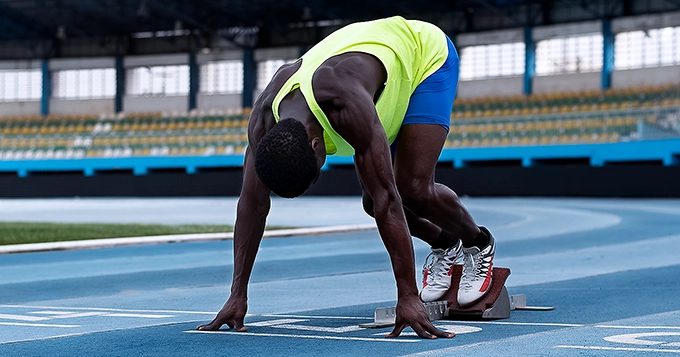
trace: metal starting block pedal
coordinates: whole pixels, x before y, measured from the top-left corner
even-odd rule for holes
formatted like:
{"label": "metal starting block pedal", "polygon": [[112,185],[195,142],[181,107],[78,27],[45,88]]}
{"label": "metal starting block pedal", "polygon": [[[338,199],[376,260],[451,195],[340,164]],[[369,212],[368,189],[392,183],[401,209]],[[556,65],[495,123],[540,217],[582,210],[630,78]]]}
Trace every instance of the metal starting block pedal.
{"label": "metal starting block pedal", "polygon": [[[374,313],[374,322],[370,323],[360,324],[359,327],[366,328],[380,328],[394,326],[396,317],[396,307],[386,307],[382,308],[377,308]],[[447,301],[436,301],[423,304],[430,320],[433,321],[444,319],[448,314],[448,306]]]}
{"label": "metal starting block pedal", "polygon": [[[522,294],[516,295],[509,295],[504,284],[510,274],[509,268],[493,268],[493,276],[492,285],[486,296],[472,306],[464,307],[459,306],[457,302],[457,292],[462,270],[461,266],[455,265],[453,270],[451,287],[441,301],[429,302],[423,304],[431,321],[446,319],[502,319],[509,318],[511,310],[531,310],[544,311],[553,310],[553,307],[531,306],[526,305],[526,295]],[[374,322],[358,325],[364,328],[380,328],[394,326],[396,316],[396,307],[376,308],[374,315]]]}

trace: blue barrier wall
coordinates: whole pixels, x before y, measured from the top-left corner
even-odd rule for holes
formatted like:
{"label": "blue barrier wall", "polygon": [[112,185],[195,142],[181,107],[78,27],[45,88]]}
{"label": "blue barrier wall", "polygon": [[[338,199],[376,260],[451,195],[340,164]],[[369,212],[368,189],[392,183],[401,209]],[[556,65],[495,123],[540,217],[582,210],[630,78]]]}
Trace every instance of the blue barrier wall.
{"label": "blue barrier wall", "polygon": [[[559,164],[560,161],[582,160],[595,167],[632,162],[658,162],[665,166],[680,166],[680,139],[666,139],[612,143],[555,145],[444,149],[439,160],[442,166],[451,163],[454,168],[463,168],[473,166],[492,166],[516,161],[518,166],[529,167],[551,164]],[[221,168],[237,168],[243,165],[243,155],[215,155],[211,156],[172,156],[117,158],[82,158],[35,160],[0,160],[0,172],[9,173],[15,172],[19,177],[27,177],[34,173],[65,171],[82,171],[84,176],[94,176],[103,171],[130,170],[136,175],[144,175],[153,170],[164,169],[182,169],[188,174],[193,174],[202,169]],[[353,164],[353,158],[329,156],[323,170],[329,170],[336,166]]]}

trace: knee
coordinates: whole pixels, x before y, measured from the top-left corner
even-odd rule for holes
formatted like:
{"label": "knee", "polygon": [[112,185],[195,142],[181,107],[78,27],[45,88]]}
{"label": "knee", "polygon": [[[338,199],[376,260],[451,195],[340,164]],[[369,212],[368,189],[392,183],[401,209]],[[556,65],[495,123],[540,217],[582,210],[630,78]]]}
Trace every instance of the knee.
{"label": "knee", "polygon": [[430,184],[417,181],[418,180],[414,180],[398,185],[398,189],[401,196],[404,207],[415,213],[422,213],[426,211],[432,194],[432,188]]}

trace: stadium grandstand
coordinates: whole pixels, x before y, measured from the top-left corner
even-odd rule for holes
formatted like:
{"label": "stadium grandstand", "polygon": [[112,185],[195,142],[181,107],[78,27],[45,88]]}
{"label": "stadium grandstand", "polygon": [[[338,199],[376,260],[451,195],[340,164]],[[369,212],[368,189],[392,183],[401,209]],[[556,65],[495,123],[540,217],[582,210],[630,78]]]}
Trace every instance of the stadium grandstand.
{"label": "stadium grandstand", "polygon": [[[0,0],[0,197],[93,196],[144,196],[233,195],[239,193],[249,108],[280,65],[294,60],[326,35],[348,23],[396,15],[435,23],[451,37],[461,57],[461,77],[451,117],[451,130],[436,175],[461,194],[492,195],[673,196],[680,195],[680,2],[672,0],[566,0],[394,1],[148,0]],[[320,181],[309,194],[359,194],[351,157],[330,157]]]}

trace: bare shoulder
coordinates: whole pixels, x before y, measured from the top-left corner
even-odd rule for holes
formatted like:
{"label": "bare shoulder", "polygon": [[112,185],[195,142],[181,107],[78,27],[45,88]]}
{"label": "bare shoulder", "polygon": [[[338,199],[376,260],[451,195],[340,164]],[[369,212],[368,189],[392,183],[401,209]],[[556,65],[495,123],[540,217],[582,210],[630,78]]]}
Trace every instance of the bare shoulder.
{"label": "bare shoulder", "polygon": [[249,145],[255,148],[259,141],[275,124],[275,119],[272,110],[272,105],[275,97],[283,85],[300,66],[300,61],[296,62],[285,64],[276,72],[272,79],[255,101],[249,118],[248,127],[248,137]]}
{"label": "bare shoulder", "polygon": [[271,107],[274,98],[284,84],[300,67],[301,63],[300,61],[295,61],[297,62],[288,63],[281,66],[274,75],[271,80],[256,100],[254,107],[258,106],[258,105]]}
{"label": "bare shoulder", "polygon": [[380,91],[387,77],[385,69],[383,65],[378,59],[371,55],[363,53],[349,52],[328,59],[317,69],[314,75],[313,82],[315,96],[320,105],[325,102],[329,102],[339,104],[347,100],[353,100],[356,94],[363,95],[367,94],[371,96]]}

